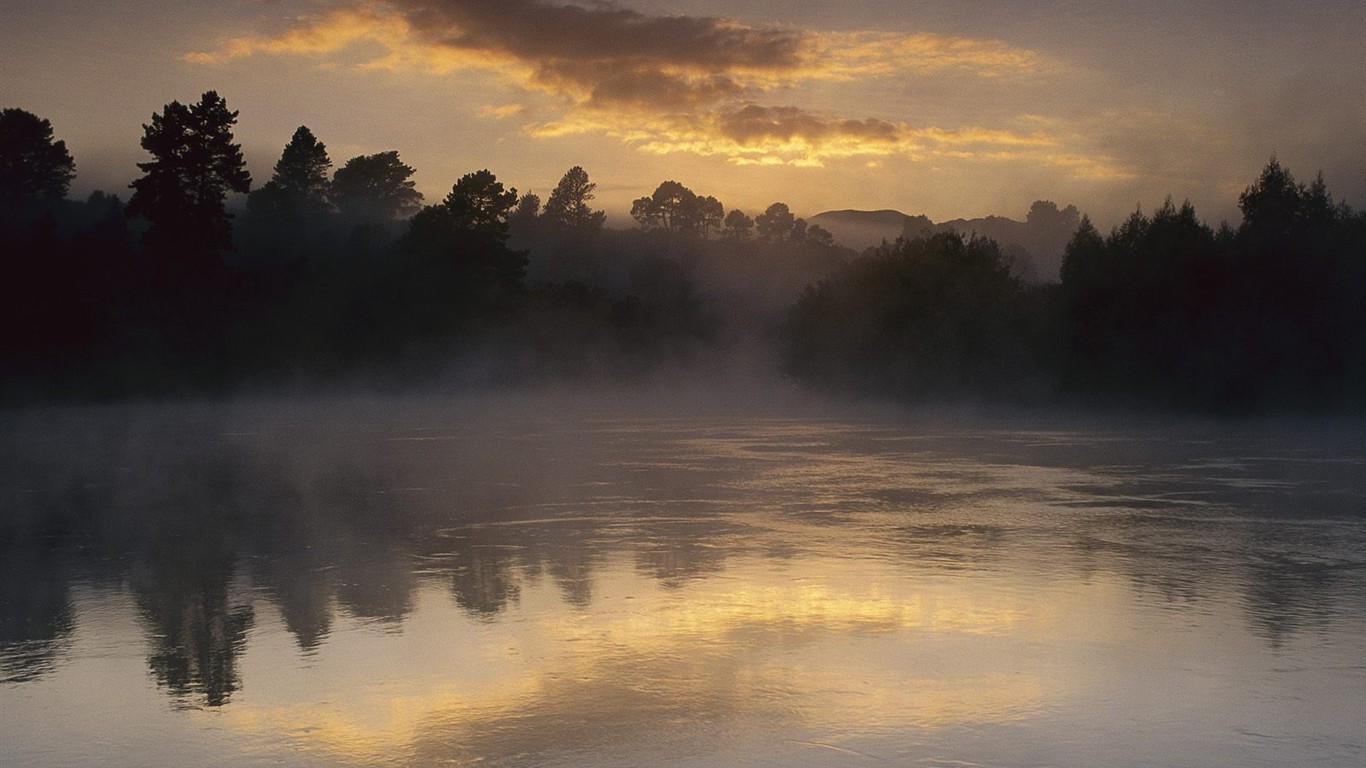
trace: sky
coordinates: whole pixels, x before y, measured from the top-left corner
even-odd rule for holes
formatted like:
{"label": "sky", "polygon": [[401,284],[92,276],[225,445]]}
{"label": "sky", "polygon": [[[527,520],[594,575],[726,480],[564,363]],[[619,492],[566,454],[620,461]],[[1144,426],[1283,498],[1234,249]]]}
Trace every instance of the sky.
{"label": "sky", "polygon": [[125,0],[0,0],[0,107],[20,107],[49,120],[77,162],[73,196],[100,189],[123,195],[147,155],[138,146],[144,124],[169,101],[193,102],[215,89],[240,116],[236,132],[257,185],[264,183],[295,127],[306,124],[326,145],[336,166],[357,155],[397,149],[430,203],[439,201],[462,174],[485,168],[522,193],[546,194],[571,165],[587,170],[612,226],[628,226],[630,202],[669,178],[753,215],[778,200],[805,216],[832,209],[895,209],[941,220],[997,214],[1021,219],[1036,198],[1075,205],[1105,228],[1134,211],[1188,198],[1209,223],[1237,220],[1237,197],[1273,155],[1305,182],[1321,171],[1338,199],[1366,208],[1366,15],[1358,0],[1203,2],[915,0],[365,0]]}

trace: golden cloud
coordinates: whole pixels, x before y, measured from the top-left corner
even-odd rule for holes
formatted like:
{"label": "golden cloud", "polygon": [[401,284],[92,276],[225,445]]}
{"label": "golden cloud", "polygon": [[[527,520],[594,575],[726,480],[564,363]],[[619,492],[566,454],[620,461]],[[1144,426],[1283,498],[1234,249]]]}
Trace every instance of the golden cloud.
{"label": "golden cloud", "polygon": [[925,33],[907,35],[881,32],[812,33],[811,38],[819,50],[817,76],[835,78],[939,74],[951,71],[959,71],[990,78],[1043,74],[1060,69],[1060,64],[1036,52],[995,40],[983,40]]}
{"label": "golden cloud", "polygon": [[374,41],[392,51],[406,47],[412,29],[402,16],[375,5],[360,5],[355,7],[338,9],[321,17],[304,17],[297,19],[291,28],[275,36],[246,36],[228,39],[218,51],[188,53],[183,58],[191,63],[212,64],[262,53],[280,55],[319,55],[335,53],[359,42]]}
{"label": "golden cloud", "polygon": [[682,153],[724,157],[736,165],[769,165],[822,166],[828,161],[859,157],[867,161],[899,156],[921,161],[933,157],[963,160],[1030,161],[1067,168],[1083,176],[1118,175],[1104,157],[1086,157],[1066,153],[1061,149],[1068,141],[1041,130],[1020,131],[969,126],[957,128],[917,127],[879,119],[850,119],[834,114],[791,107],[768,107],[750,103],[707,111],[658,115],[646,112],[581,108],[570,110],[558,120],[527,125],[528,134],[541,138],[590,133],[603,133],[655,155]]}
{"label": "golden cloud", "polygon": [[598,85],[617,76],[647,81],[665,78],[710,90],[718,80],[760,90],[805,79],[832,79],[933,73],[956,69],[988,77],[1039,73],[1054,65],[1037,53],[1000,42],[922,33],[909,35],[880,32],[825,32],[777,27],[757,27],[722,18],[648,15],[603,2],[589,7],[552,4],[543,0],[509,0],[496,4],[472,0],[370,0],[315,16],[300,16],[283,34],[232,38],[216,51],[189,53],[185,59],[205,64],[262,53],[308,55],[334,53],[362,41],[379,43],[389,54],[371,61],[372,66],[424,65],[441,69],[476,67],[501,70],[508,66],[545,83],[577,86],[575,96],[598,91]]}
{"label": "golden cloud", "polygon": [[[606,2],[588,6],[558,5],[542,0],[506,0],[496,4],[475,0],[368,0],[299,19],[281,34],[231,38],[216,51],[187,54],[188,61],[207,64],[261,54],[325,57],[371,44],[380,50],[359,66],[440,74],[472,69],[489,71],[530,92],[542,93],[557,103],[561,118],[523,127],[536,138],[597,131],[614,136],[649,154],[682,152],[723,156],[737,164],[820,165],[831,159],[865,157],[986,156],[1003,152],[1047,157],[1043,149],[1057,149],[1058,140],[1042,133],[978,127],[914,127],[878,118],[852,118],[791,106],[763,106],[755,100],[777,89],[790,89],[812,81],[842,81],[957,74],[994,80],[1045,74],[1058,66],[1043,55],[1002,42],[923,33],[827,32],[772,26],[754,26],[723,18],[649,15]],[[485,107],[479,116],[502,119],[520,114],[521,109]]]}
{"label": "golden cloud", "polygon": [[526,105],[511,103],[513,104],[495,105],[486,105],[479,108],[476,113],[480,117],[501,120],[513,117],[521,114],[526,111]]}

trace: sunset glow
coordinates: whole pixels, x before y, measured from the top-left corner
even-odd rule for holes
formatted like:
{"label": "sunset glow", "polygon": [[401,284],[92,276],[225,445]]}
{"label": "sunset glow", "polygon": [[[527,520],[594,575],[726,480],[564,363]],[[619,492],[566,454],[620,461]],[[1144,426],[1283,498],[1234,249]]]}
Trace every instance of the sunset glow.
{"label": "sunset glow", "polygon": [[256,176],[262,179],[294,127],[308,124],[338,159],[396,148],[418,171],[419,188],[438,198],[460,174],[486,166],[520,190],[545,194],[566,167],[582,164],[599,183],[599,199],[615,226],[627,226],[630,201],[670,177],[752,213],[779,199],[805,215],[836,208],[897,209],[938,219],[996,214],[1020,217],[1034,198],[1076,204],[1103,224],[1117,221],[1139,203],[1153,207],[1167,195],[1191,199],[1211,221],[1235,215],[1230,197],[1273,153],[1297,168],[1320,170],[1349,203],[1366,196],[1365,138],[1340,129],[1363,124],[1361,89],[1345,74],[1366,68],[1366,33],[1351,3],[1323,0],[1295,10],[1210,4],[1138,14],[1113,3],[1044,3],[1017,15],[989,3],[901,5],[864,1],[837,13],[803,4],[625,2],[581,5],[547,0],[486,4],[470,0],[231,3],[207,14],[149,0],[124,13],[61,2],[25,7],[2,34],[5,102],[47,116],[73,149],[79,173],[73,191],[122,190],[135,174],[139,126],[162,105],[215,87],[242,114],[239,135]]}

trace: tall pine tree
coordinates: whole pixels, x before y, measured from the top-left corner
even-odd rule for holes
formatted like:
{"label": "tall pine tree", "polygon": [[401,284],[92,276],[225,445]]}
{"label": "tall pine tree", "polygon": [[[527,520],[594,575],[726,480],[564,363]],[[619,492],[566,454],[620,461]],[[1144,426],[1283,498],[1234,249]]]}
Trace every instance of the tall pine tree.
{"label": "tall pine tree", "polygon": [[250,213],[283,218],[288,223],[298,223],[299,219],[317,215],[331,210],[329,174],[333,165],[324,146],[306,126],[300,126],[295,132],[274,167],[274,173],[270,181],[251,195],[248,202]]}
{"label": "tall pine tree", "polygon": [[225,202],[228,192],[247,193],[252,179],[246,169],[240,145],[235,143],[232,130],[238,116],[215,91],[208,91],[197,104],[187,106],[173,100],[160,114],[153,114],[151,125],[145,125],[141,146],[153,156],[151,161],[137,164],[145,175],[131,183],[134,192],[127,209],[128,216],[140,216],[151,222],[143,241],[164,272],[205,270],[217,265],[220,252],[232,248],[231,225]]}
{"label": "tall pine tree", "polygon": [[591,208],[588,204],[594,197],[595,184],[589,181],[588,175],[581,166],[574,166],[566,172],[550,195],[545,205],[544,217],[553,223],[572,230],[588,232],[600,230],[605,222],[605,213]]}

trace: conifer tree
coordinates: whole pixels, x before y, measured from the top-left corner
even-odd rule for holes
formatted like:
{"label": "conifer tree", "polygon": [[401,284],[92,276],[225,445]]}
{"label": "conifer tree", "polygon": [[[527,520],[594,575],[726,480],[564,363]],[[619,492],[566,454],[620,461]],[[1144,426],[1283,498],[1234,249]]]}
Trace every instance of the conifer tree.
{"label": "conifer tree", "polygon": [[332,200],[343,216],[364,221],[387,221],[411,216],[420,209],[423,198],[411,178],[415,171],[399,159],[399,153],[393,150],[370,155],[357,156],[349,160],[335,173],[331,188]]}
{"label": "conifer tree", "polygon": [[246,169],[240,145],[235,143],[232,129],[239,113],[228,109],[225,101],[214,91],[208,91],[197,104],[187,106],[173,100],[160,114],[153,114],[151,124],[145,126],[141,146],[153,156],[151,161],[137,164],[145,175],[131,183],[134,192],[127,209],[128,216],[140,216],[152,223],[143,240],[158,258],[197,263],[212,262],[222,250],[231,249],[231,226],[225,203],[228,192],[247,193],[252,179]]}
{"label": "conifer tree", "polygon": [[37,203],[50,203],[64,199],[74,173],[74,163],[63,141],[54,141],[51,123],[21,109],[10,108],[0,111],[0,203],[8,208]]}
{"label": "conifer tree", "polygon": [[588,204],[594,197],[595,184],[589,181],[588,175],[581,166],[574,166],[566,172],[550,195],[545,205],[543,214],[549,221],[569,229],[580,231],[597,231],[603,226],[606,216],[605,212],[592,209]]}
{"label": "conifer tree", "polygon": [[306,126],[300,126],[295,132],[275,165],[272,179],[253,196],[252,204],[267,204],[270,208],[297,214],[312,214],[330,210],[330,184],[329,177],[332,164],[325,147]]}

